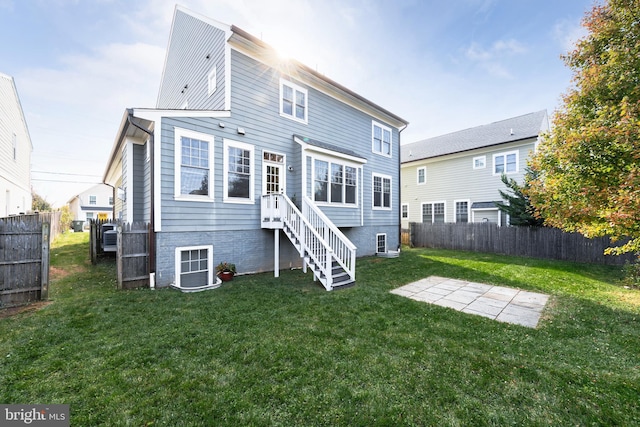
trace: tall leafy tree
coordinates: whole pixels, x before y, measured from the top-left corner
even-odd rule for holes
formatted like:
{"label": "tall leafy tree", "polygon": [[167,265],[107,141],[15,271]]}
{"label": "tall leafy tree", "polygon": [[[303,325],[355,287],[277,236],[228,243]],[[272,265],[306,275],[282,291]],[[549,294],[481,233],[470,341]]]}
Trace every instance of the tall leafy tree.
{"label": "tall leafy tree", "polygon": [[51,206],[46,200],[46,199],[34,192],[32,192],[32,210],[35,211],[43,212],[47,211],[51,211]]}
{"label": "tall leafy tree", "polygon": [[533,203],[549,224],[570,231],[578,231],[589,237],[608,235],[615,240],[627,237],[632,238],[628,243],[609,249],[608,253],[640,252],[640,2],[636,0],[609,0],[605,3],[595,5],[582,22],[588,33],[563,59],[573,72],[573,85],[563,98],[563,106],[555,112],[554,126],[532,161],[532,169],[540,175],[532,182],[529,194]]}
{"label": "tall leafy tree", "polygon": [[512,178],[508,178],[504,173],[500,178],[507,188],[506,191],[498,190],[504,202],[497,202],[498,208],[509,215],[510,219],[510,224],[516,226],[541,226],[545,223],[541,216],[537,215],[535,209],[531,203],[529,197],[526,193],[530,182],[536,177],[535,173],[529,169],[526,170],[524,184],[520,185],[517,181]]}

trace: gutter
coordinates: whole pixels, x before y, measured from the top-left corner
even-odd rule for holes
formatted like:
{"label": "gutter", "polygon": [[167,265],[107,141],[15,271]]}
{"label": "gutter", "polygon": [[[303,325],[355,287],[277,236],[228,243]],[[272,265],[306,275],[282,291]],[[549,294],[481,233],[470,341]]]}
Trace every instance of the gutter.
{"label": "gutter", "polygon": [[128,109],[127,123],[149,135],[149,144],[150,182],[150,199],[149,240],[149,255],[148,270],[151,290],[155,288],[156,251],[155,250],[155,221],[154,202],[153,197],[155,189],[154,174],[154,131],[141,127],[133,121],[133,109]]}

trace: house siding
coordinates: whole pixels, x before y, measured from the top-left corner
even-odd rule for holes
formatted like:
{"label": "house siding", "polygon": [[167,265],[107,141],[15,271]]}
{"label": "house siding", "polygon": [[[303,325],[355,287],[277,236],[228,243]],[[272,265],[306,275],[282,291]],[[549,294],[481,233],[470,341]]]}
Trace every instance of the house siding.
{"label": "house siding", "polygon": [[147,194],[145,192],[145,149],[144,145],[137,144],[133,144],[133,160],[134,164],[133,171],[134,177],[132,185],[133,206],[132,221],[144,221],[145,219],[144,213],[145,207],[145,202]]}
{"label": "house siding", "polygon": [[[210,25],[177,9],[174,21],[174,26],[167,52],[165,67],[157,102],[157,108],[164,109],[179,109],[188,101],[188,109],[209,110],[223,110],[225,97],[225,48],[226,36],[225,31]],[[209,97],[207,79],[209,71],[216,66],[217,82],[217,90]]]}
{"label": "house siding", "polygon": [[[30,168],[32,147],[30,138],[16,89],[12,78],[0,73],[0,217],[31,211],[32,204]],[[16,150],[14,159],[14,134],[15,136]]]}
{"label": "house siding", "polygon": [[[530,155],[535,148],[536,137],[523,141],[508,143],[461,153],[442,156],[403,164],[401,169],[402,191],[402,203],[408,205],[409,217],[402,220],[402,226],[406,228],[409,222],[422,222],[422,203],[445,202],[445,222],[455,222],[455,201],[469,200],[470,205],[475,202],[502,201],[498,190],[506,190],[506,186],[501,181],[501,176],[493,174],[493,158],[494,154],[518,151],[518,171],[507,176],[519,182],[523,182],[525,170]],[[497,222],[498,218],[496,211],[478,211],[474,218],[477,223],[485,218],[492,222]],[[473,169],[473,158],[479,156],[486,156],[485,168],[479,169]],[[417,170],[421,167],[426,167],[426,183],[421,185],[417,185]],[[470,212],[469,221],[473,219]]]}

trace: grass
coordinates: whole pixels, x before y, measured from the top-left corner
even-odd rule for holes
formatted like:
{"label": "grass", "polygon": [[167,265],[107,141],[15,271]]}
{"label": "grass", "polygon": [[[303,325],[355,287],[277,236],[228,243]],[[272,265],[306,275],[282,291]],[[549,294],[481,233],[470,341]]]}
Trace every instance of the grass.
{"label": "grass", "polygon": [[[299,271],[283,271],[277,280],[270,274],[240,276],[216,290],[186,295],[173,290],[116,291],[113,263],[88,264],[87,233],[65,234],[55,242],[52,254],[51,304],[37,311],[0,320],[0,403],[70,403],[72,425],[199,426],[210,425],[299,426],[474,425],[640,425],[640,292],[622,288],[620,268],[437,250],[406,249],[398,259],[359,258],[356,287],[327,293]],[[503,323],[392,295],[389,290],[431,274],[521,288],[553,295],[537,330]]]}

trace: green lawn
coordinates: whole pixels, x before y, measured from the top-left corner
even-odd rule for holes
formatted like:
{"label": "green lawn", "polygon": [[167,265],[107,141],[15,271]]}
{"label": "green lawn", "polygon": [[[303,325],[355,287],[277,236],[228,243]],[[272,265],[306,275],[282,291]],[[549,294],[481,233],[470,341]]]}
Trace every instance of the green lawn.
{"label": "green lawn", "polygon": [[[55,242],[51,257],[54,277],[50,292],[52,303],[39,310],[0,320],[0,403],[69,403],[72,425],[192,426],[227,425],[285,426],[346,425],[350,426],[397,425],[472,426],[495,425],[640,425],[640,291],[622,288],[620,268],[575,264],[450,251],[405,249],[399,259],[359,258],[356,287],[328,293],[300,271],[283,271],[277,280],[270,274],[241,276],[213,291],[187,295],[173,290],[116,291],[114,264],[105,261],[94,267],[88,263],[88,233],[67,233]],[[537,329],[502,323],[389,294],[390,289],[430,275],[467,279],[548,293],[553,297]]]}

